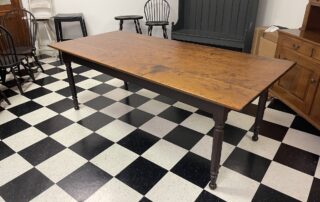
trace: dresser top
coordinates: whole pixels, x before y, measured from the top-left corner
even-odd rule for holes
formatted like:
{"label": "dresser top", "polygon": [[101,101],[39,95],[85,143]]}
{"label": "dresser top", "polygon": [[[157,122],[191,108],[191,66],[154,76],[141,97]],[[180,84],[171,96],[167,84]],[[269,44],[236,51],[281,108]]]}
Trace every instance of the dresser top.
{"label": "dresser top", "polygon": [[286,33],[305,40],[320,46],[320,33],[318,32],[307,31],[303,31],[298,29],[282,29],[284,30],[280,30],[280,32]]}

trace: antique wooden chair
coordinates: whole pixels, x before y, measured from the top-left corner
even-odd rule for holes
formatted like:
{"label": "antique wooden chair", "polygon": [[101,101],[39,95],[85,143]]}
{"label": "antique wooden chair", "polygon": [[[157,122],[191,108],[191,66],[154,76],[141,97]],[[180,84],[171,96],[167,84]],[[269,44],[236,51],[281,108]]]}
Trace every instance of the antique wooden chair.
{"label": "antique wooden chair", "polygon": [[[23,65],[21,61],[25,59],[26,57],[27,56],[17,54],[13,39],[11,35],[8,30],[7,30],[2,26],[0,26],[0,69],[3,73],[4,70],[6,74],[8,69],[13,75],[14,79],[21,94],[23,93],[22,87],[21,86],[21,82],[17,76],[19,72],[19,68],[22,64],[27,73],[34,80],[33,72],[32,72],[31,68],[25,65]],[[1,79],[3,83],[5,80],[1,74]]]}
{"label": "antique wooden chair", "polygon": [[144,11],[146,19],[146,24],[148,27],[148,32],[149,36],[152,36],[152,31],[154,26],[161,26],[163,30],[163,34],[164,38],[168,38],[167,30],[166,26],[169,25],[170,6],[168,2],[165,0],[148,0],[145,5],[144,7]]}
{"label": "antique wooden chair", "polygon": [[26,56],[26,65],[30,66],[29,62],[29,58],[32,58],[39,69],[40,68],[44,73],[44,70],[36,54],[36,48],[35,44],[37,36],[38,26],[36,19],[32,13],[24,9],[17,9],[9,12],[4,15],[2,19],[1,25],[3,25],[11,34],[15,43],[16,50],[16,54]]}

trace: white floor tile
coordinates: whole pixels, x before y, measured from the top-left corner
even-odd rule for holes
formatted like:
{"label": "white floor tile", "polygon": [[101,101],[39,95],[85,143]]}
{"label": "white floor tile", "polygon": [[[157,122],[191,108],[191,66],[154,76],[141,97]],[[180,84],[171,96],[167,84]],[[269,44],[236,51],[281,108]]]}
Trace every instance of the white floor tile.
{"label": "white floor tile", "polygon": [[7,144],[10,147],[16,152],[18,152],[47,137],[48,136],[37,129],[33,127],[31,127],[27,129],[13,135],[3,140],[3,142]]}
{"label": "white floor tile", "polygon": [[145,89],[142,89],[136,93],[138,94],[148,98],[152,99],[158,96],[159,94],[149,90]]}
{"label": "white floor tile", "polygon": [[155,117],[153,118],[141,126],[140,129],[145,131],[158,137],[162,138],[166,135],[176,127],[178,126],[177,124],[168,120],[159,117]]}
{"label": "white floor tile", "polygon": [[17,177],[24,173],[33,168],[33,166],[18,154],[14,154],[0,161],[0,174],[1,172],[0,179],[0,187]]}
{"label": "white floor tile", "polygon": [[290,128],[287,133],[283,141],[283,142],[287,144],[315,154],[320,156],[320,137],[315,135],[300,131]]}
{"label": "white floor tile", "polygon": [[[27,81],[29,82],[24,82],[22,85],[22,89],[24,93],[27,92],[40,88],[41,86],[38,85],[34,83],[29,80]],[[20,93],[20,91],[19,91],[17,86],[13,87],[10,89],[13,90],[18,93]]]}
{"label": "white floor tile", "polygon": [[46,88],[52,91],[57,91],[64,88],[68,87],[69,85],[67,82],[59,80],[59,81],[54,82],[50,84],[44,86],[44,88]]}
{"label": "white floor tile", "polygon": [[231,111],[228,116],[226,123],[237,127],[245,130],[249,130],[253,125],[255,121],[255,117],[250,116],[239,112]]}
{"label": "white floor tile", "polygon": [[119,79],[113,78],[115,79],[108,80],[110,81],[104,82],[107,84],[115,87],[119,87],[124,86],[124,81],[123,81]]}
{"label": "white floor tile", "polygon": [[156,100],[151,100],[147,102],[139,107],[137,108],[143,111],[147,112],[151,114],[157,115],[164,111],[165,110],[169,107],[171,106],[162,102],[160,102]]}
{"label": "white floor tile", "polygon": [[319,156],[318,164],[316,169],[315,176],[316,178],[320,179],[320,158]]}
{"label": "white floor tile", "polygon": [[[212,137],[206,135],[191,149],[191,153],[192,152],[209,160],[211,160],[212,148]],[[224,162],[229,156],[235,148],[235,146],[225,142],[223,142],[222,149],[220,164],[223,164]]]}
{"label": "white floor tile", "polygon": [[33,101],[38,103],[42,105],[43,106],[48,106],[59,101],[64,99],[65,97],[57,93],[53,92],[53,93],[48,94],[35,99]]}
{"label": "white floor tile", "polygon": [[74,110],[76,109],[72,108],[66,111],[61,114],[62,115],[67,118],[75,122],[77,122],[91,115],[96,112],[95,110],[85,105],[80,105],[80,109],[78,110]]}
{"label": "white floor tile", "polygon": [[77,95],[79,103],[85,103],[93,99],[99,97],[97,96],[101,96],[100,95],[96,93],[92,93],[94,92],[87,90],[85,90],[81,92]]}
{"label": "white floor tile", "polygon": [[101,75],[102,73],[99,72],[95,70],[91,70],[87,71],[83,73],[79,74],[86,77],[91,78]]}
{"label": "white floor tile", "polygon": [[198,196],[202,191],[202,189],[201,188],[170,172],[169,172],[148,192],[146,196],[153,201],[170,202],[177,201],[192,202],[196,200]]}
{"label": "white floor tile", "polygon": [[136,128],[131,125],[128,124],[119,120],[116,120],[99,129],[96,133],[114,142],[117,142],[135,130]]}
{"label": "white floor tile", "polygon": [[119,101],[131,95],[132,93],[132,92],[124,90],[120,88],[116,88],[118,89],[115,89],[103,95],[106,97],[114,100]]}
{"label": "white floor tile", "polygon": [[299,200],[303,201],[307,201],[310,189],[313,181],[313,177],[301,172],[283,165],[276,162],[272,162],[267,171],[262,181],[262,183],[274,189],[291,196]]}
{"label": "white floor tile", "polygon": [[50,137],[63,145],[67,147],[69,147],[79,141],[91,134],[93,133],[92,131],[84,127],[77,123],[75,123],[57,132],[50,136]]}
{"label": "white floor tile", "polygon": [[138,155],[131,151],[117,144],[115,144],[110,147],[101,153],[90,161],[91,162],[108,173],[114,176],[115,176],[119,173],[126,167],[139,157]]}
{"label": "white floor tile", "polygon": [[11,105],[6,106],[6,109],[9,109],[22,104],[27,102],[31,100],[30,99],[24,96],[22,96],[19,94],[8,98],[11,103]]}
{"label": "white floor tile", "polygon": [[54,185],[30,201],[33,202],[76,202],[76,200],[74,199],[62,189],[58,186],[57,185]]}
{"label": "white floor tile", "polygon": [[162,139],[159,141],[144,153],[142,156],[147,159],[159,165],[168,170],[169,170],[179,162],[188,151],[184,149],[165,140]]}
{"label": "white floor tile", "polygon": [[2,111],[0,113],[0,125],[4,124],[4,123],[8,122],[17,118],[17,116],[6,110]]}
{"label": "white floor tile", "polygon": [[126,114],[134,109],[134,108],[128,105],[123,104],[119,102],[117,102],[99,111],[107,115],[115,118],[118,118]]}
{"label": "white floor tile", "polygon": [[102,82],[92,79],[87,79],[81,82],[77,83],[77,86],[82,88],[85,89],[89,89],[91,88],[99,85],[103,83]]}
{"label": "white floor tile", "polygon": [[21,119],[33,126],[44,121],[53,117],[57,115],[57,113],[45,107],[39,109],[22,116],[19,118]]}
{"label": "white floor tile", "polygon": [[215,195],[224,200],[232,202],[244,202],[251,201],[257,190],[260,184],[257,182],[234,171],[229,169],[222,166],[219,171],[219,174],[217,182],[218,187],[215,190],[211,190],[208,185],[206,186],[205,190]]}
{"label": "white floor tile", "polygon": [[253,141],[252,140],[253,133],[252,132],[248,132],[242,139],[238,146],[239,147],[250,152],[257,154],[268,159],[272,160],[276,154],[281,144],[281,142],[276,141],[267,137],[261,135],[260,134],[259,139],[257,142]]}
{"label": "white floor tile", "polygon": [[172,106],[174,106],[181,109],[192,112],[196,112],[198,109],[198,108],[192,106],[181,102],[177,102]]}
{"label": "white floor tile", "polygon": [[279,111],[280,110],[276,110],[269,108],[265,109],[264,120],[277,124],[287,127],[290,127],[295,117],[295,115]]}
{"label": "white floor tile", "polygon": [[74,152],[68,149],[65,149],[47,160],[36,166],[36,168],[49,178],[51,180],[56,183],[58,182],[71,173],[83,165],[88,161]]}
{"label": "white floor tile", "polygon": [[67,77],[68,79],[67,72],[62,72],[52,75],[52,77],[62,80],[66,79]]}
{"label": "white floor tile", "polygon": [[205,116],[204,116],[197,114],[193,114],[190,116],[181,123],[182,126],[189,128],[201,133],[206,134],[214,127],[214,120]]}
{"label": "white floor tile", "polygon": [[103,186],[85,201],[88,202],[116,202],[121,202],[138,201],[143,197],[142,195],[133,189],[123,183],[115,178],[112,178],[108,183]]}

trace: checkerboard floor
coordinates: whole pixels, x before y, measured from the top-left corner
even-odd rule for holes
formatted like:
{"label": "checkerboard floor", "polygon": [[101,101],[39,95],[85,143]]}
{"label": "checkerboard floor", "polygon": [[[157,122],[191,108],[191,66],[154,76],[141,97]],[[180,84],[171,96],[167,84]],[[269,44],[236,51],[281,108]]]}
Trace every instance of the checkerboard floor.
{"label": "checkerboard floor", "polygon": [[224,140],[221,165],[217,189],[213,191],[208,188],[213,121],[208,113],[193,107],[131,84],[126,91],[122,81],[82,66],[73,64],[79,99],[81,105],[79,111],[75,111],[70,96],[65,69],[55,59],[44,55],[41,60],[46,73],[36,73],[36,83],[26,81],[23,85],[24,95],[20,95],[14,82],[10,81],[0,87],[9,98],[13,105],[8,106],[3,102],[0,114],[0,201],[166,201],[320,201],[320,133],[278,100],[274,100],[268,103],[259,141],[251,142],[254,114],[257,106],[255,101],[241,113],[231,111],[227,122]]}

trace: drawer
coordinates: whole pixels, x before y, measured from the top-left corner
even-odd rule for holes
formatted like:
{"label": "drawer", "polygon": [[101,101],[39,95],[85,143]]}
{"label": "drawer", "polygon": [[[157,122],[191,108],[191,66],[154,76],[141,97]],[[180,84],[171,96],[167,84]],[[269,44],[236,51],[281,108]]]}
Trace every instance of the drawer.
{"label": "drawer", "polygon": [[315,59],[320,60],[320,47],[314,47],[312,57]]}
{"label": "drawer", "polygon": [[281,44],[285,47],[298,52],[309,57],[311,57],[313,50],[313,46],[300,40],[295,38],[289,37],[285,36],[287,37],[283,37],[282,40]]}
{"label": "drawer", "polygon": [[312,3],[320,3],[320,0],[311,0]]}

